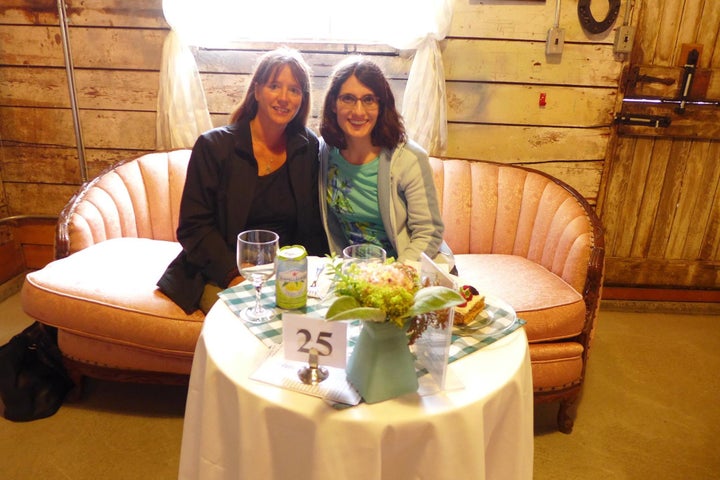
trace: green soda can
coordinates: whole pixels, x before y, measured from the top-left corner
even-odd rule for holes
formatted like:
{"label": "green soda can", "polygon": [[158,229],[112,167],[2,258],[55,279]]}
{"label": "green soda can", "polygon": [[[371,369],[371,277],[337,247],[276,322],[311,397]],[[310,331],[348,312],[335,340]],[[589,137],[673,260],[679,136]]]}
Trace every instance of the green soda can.
{"label": "green soda can", "polygon": [[307,303],[307,253],[304,247],[299,245],[283,246],[279,251],[277,258],[276,289],[276,306],[283,309],[297,309],[305,307]]}

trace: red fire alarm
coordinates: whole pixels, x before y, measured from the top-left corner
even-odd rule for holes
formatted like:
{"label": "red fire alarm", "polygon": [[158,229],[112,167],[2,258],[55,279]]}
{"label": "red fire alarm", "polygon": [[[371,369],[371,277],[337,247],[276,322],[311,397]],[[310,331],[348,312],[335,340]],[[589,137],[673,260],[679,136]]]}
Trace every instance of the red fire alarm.
{"label": "red fire alarm", "polygon": [[539,100],[539,106],[541,107],[545,107],[546,105],[546,93],[540,93]]}

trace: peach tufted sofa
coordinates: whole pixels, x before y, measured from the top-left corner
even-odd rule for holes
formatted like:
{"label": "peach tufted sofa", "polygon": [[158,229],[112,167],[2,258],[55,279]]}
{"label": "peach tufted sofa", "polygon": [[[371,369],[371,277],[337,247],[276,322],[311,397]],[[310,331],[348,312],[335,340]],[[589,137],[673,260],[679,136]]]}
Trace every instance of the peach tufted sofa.
{"label": "peach tufted sofa", "polygon": [[[178,212],[190,150],[148,154],[118,165],[83,186],[69,202],[59,220],[56,238],[56,260],[41,270],[28,274],[22,292],[23,309],[33,318],[58,328],[58,341],[74,380],[80,385],[83,376],[133,381],[187,382],[196,343],[204,318],[200,310],[188,315],[156,289],[156,281],[181,248],[176,239]],[[593,210],[576,191],[543,173],[510,165],[431,158],[446,229],[445,239],[453,250],[461,278],[511,304],[527,323],[536,401],[560,401],[558,420],[561,431],[572,431],[575,404],[583,382],[600,295],[604,256],[602,231]]]}
{"label": "peach tufted sofa", "polygon": [[576,404],[584,379],[597,312],[599,308],[604,267],[604,239],[599,220],[592,208],[579,193],[559,180],[536,170],[497,163],[432,158],[431,162],[445,227],[445,239],[454,253],[459,275],[482,291],[507,301],[526,322],[525,328],[529,342],[535,402],[559,401],[558,427],[568,434],[573,428]]}

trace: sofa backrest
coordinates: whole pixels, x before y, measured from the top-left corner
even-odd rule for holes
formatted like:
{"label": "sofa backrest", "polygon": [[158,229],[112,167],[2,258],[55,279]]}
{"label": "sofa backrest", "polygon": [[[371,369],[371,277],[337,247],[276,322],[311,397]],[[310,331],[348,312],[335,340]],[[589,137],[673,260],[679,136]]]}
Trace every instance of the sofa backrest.
{"label": "sofa backrest", "polygon": [[150,153],[134,159],[119,163],[84,185],[68,203],[61,214],[56,235],[56,258],[61,258],[96,243],[113,238],[124,237],[133,237],[175,241],[179,215],[179,207],[185,180],[190,150],[176,150],[168,152]]}
{"label": "sofa backrest", "polygon": [[455,254],[482,254],[487,253],[519,255],[538,263],[559,276],[581,292],[585,285],[596,236],[600,236],[599,223],[593,210],[580,194],[562,182],[542,172],[522,167],[489,162],[431,158],[431,163],[445,229],[444,238]]}

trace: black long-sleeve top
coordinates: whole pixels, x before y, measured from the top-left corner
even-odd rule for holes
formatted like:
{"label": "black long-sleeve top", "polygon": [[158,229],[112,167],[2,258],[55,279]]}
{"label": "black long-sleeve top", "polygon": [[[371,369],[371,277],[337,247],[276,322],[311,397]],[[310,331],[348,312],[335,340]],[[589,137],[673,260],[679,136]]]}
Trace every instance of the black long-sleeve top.
{"label": "black long-sleeve top", "polygon": [[[184,249],[170,264],[158,282],[157,286],[188,314],[197,309],[205,284],[210,282],[224,288],[237,273],[235,249],[238,234],[246,228],[251,209],[263,207],[253,204],[258,177],[258,166],[253,154],[249,122],[245,121],[211,130],[201,135],[195,143],[189,162],[181,204],[177,237]],[[288,133],[286,167],[288,171],[290,190],[288,198],[294,199],[297,222],[289,231],[294,231],[294,237],[284,238],[282,243],[304,245],[310,255],[322,255],[328,252],[327,240],[320,217],[318,186],[318,139],[308,128],[298,132]]]}

